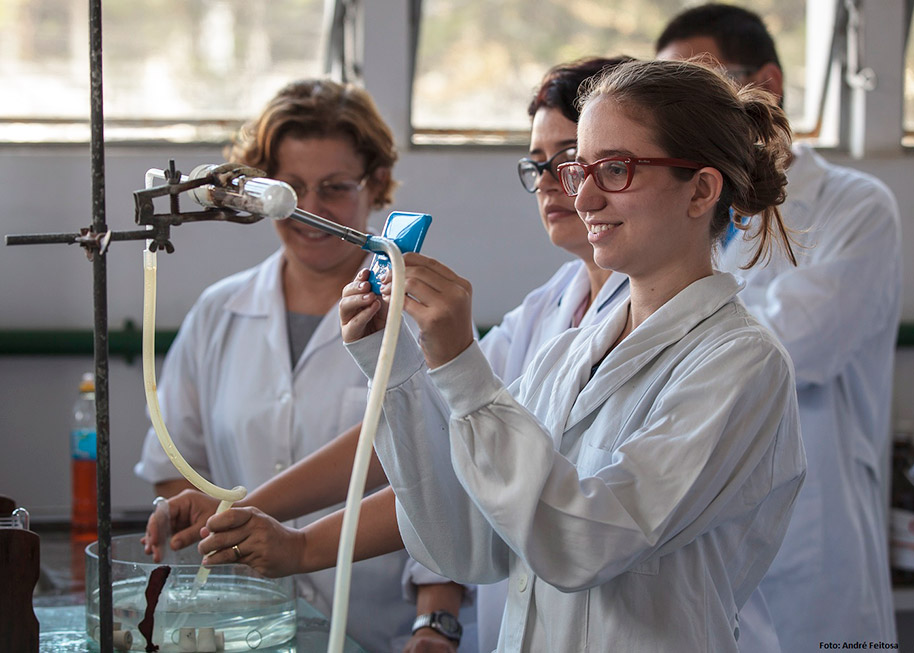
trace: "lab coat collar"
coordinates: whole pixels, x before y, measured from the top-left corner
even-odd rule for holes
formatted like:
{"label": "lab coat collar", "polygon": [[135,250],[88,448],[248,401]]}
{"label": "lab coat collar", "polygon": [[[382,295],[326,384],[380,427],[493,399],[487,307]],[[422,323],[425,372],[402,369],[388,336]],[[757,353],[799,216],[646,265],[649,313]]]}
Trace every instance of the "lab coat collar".
{"label": "lab coat collar", "polygon": [[784,206],[791,206],[791,211],[798,210],[807,211],[817,200],[821,193],[825,178],[824,172],[827,165],[826,161],[808,145],[800,144],[794,144],[792,148],[793,158],[788,170],[787,199]]}
{"label": "lab coat collar", "polygon": [[[821,200],[827,178],[828,162],[808,145],[794,144],[792,148],[793,158],[787,172],[788,180],[786,190],[787,196],[780,213],[786,217],[787,227],[801,231],[812,231],[816,226],[809,221],[816,216],[816,207]],[[752,256],[755,247],[754,230],[749,230],[724,245],[724,257],[736,257],[731,260],[723,257],[723,267],[734,267]],[[755,215],[750,219],[757,223],[759,216]]]}
{"label": "lab coat collar", "polygon": [[[628,290],[628,276],[614,271],[607,281],[603,284],[596,297],[591,303],[578,326],[583,328],[595,324],[608,315],[612,306],[612,300]],[[582,264],[577,267],[575,274],[567,287],[558,299],[558,309],[561,320],[567,324],[571,324],[572,317],[576,309],[590,293],[590,280],[586,266]]]}
{"label": "lab coat collar", "polygon": [[[271,347],[280,355],[288,356],[289,341],[285,302],[282,290],[282,248],[263,262],[252,276],[234,295],[226,304],[226,309],[238,315],[254,318],[269,318],[270,322],[267,336]],[[338,317],[338,311],[334,305],[323,317],[294,367],[295,371],[299,370],[315,351],[336,341],[341,338],[341,329]]]}
{"label": "lab coat collar", "polygon": [[256,268],[254,273],[235,293],[226,303],[225,308],[233,313],[249,317],[268,317],[272,309],[277,303],[284,305],[281,280],[282,254],[282,248],[273,254]]}
{"label": "lab coat collar", "polygon": [[621,303],[606,322],[592,328],[592,337],[576,339],[571,355],[566,358],[560,378],[574,379],[575,383],[566,385],[562,392],[565,396],[556,400],[572,403],[571,409],[552,414],[568,416],[564,428],[552,431],[559,434],[572,427],[593,411],[599,409],[611,394],[669,347],[679,341],[700,323],[733,299],[744,286],[744,282],[728,273],[715,272],[711,275],[695,281],[662,306],[609,353],[590,379],[591,367],[598,362],[618,336],[626,322],[630,300]]}
{"label": "lab coat collar", "polygon": [[597,323],[602,320],[604,316],[608,314],[614,299],[623,293],[627,294],[629,281],[627,275],[618,272],[614,272],[607,281],[601,288],[582,320],[581,326],[586,326]]}

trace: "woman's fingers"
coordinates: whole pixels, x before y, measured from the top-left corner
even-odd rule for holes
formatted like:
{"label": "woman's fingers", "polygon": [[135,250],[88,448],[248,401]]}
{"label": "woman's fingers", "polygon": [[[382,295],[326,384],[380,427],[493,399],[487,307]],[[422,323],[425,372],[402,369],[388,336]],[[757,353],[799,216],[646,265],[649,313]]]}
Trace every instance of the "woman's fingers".
{"label": "woman's fingers", "polygon": [[173,535],[170,541],[170,547],[176,551],[184,548],[192,544],[200,539],[199,532],[200,532],[200,528],[198,524],[194,524],[179,531]]}
{"label": "woman's fingers", "polygon": [[162,554],[158,545],[159,539],[159,525],[154,512],[148,519],[145,533],[141,540],[144,546],[144,551],[147,555],[152,554],[154,563],[161,562]]}
{"label": "woman's fingers", "polygon": [[232,547],[217,549],[204,556],[203,565],[210,566],[224,564],[230,564],[240,562],[244,562],[243,558],[243,554],[239,557]]}
{"label": "woman's fingers", "polygon": [[[416,253],[408,253],[403,257],[406,264],[405,277],[405,289],[408,297],[424,305],[428,305],[439,299],[450,301],[467,296],[471,293],[471,285],[469,281],[459,276],[448,267],[436,260]],[[392,289],[392,280],[389,275],[384,274],[380,279],[382,296],[388,299]]]}
{"label": "woman's fingers", "polygon": [[206,525],[201,531],[203,538],[198,545],[198,551],[205,556],[238,543],[242,539],[248,535],[246,527],[258,510],[254,508],[231,508],[221,513],[215,514],[207,520]]}
{"label": "woman's fingers", "polygon": [[[436,367],[447,362],[465,349],[473,341],[472,318],[472,287],[469,281],[461,277],[448,267],[435,259],[416,253],[404,254],[405,265],[404,284],[405,291],[404,310],[413,317],[420,329],[420,343],[429,366]],[[367,271],[363,271],[344,289],[340,304],[341,325],[344,342],[351,343],[385,327],[386,312],[392,290],[392,278],[388,272],[380,275],[382,301],[370,290]]]}
{"label": "woman's fingers", "polygon": [[386,312],[379,296],[374,293],[368,280],[368,270],[363,269],[358,273],[353,281],[344,287],[339,308],[343,341],[347,343],[356,341],[383,328],[386,321]]}
{"label": "woman's fingers", "polygon": [[198,548],[204,556],[204,563],[208,566],[219,564],[245,563],[267,577],[276,577],[297,573],[300,553],[297,549],[304,544],[304,535],[297,531],[286,527],[255,508],[232,509],[212,518],[204,530],[205,536]]}
{"label": "woman's fingers", "polygon": [[[473,340],[472,317],[472,287],[469,281],[461,277],[439,261],[416,253],[405,254],[405,293],[404,310],[415,320],[420,330],[420,344],[430,367],[436,367],[449,361],[465,349]],[[389,298],[391,285],[389,279],[381,287],[382,294]]]}
{"label": "woman's fingers", "polygon": [[[411,280],[420,280],[434,290],[442,293],[452,286],[459,287],[466,291],[471,288],[471,284],[448,267],[435,259],[416,253],[408,253],[403,256],[406,269],[406,281],[408,285]],[[379,279],[389,292],[391,281],[390,275],[385,273]]]}
{"label": "woman's fingers", "polygon": [[340,301],[340,315],[342,324],[346,325],[353,324],[353,326],[360,323],[365,322],[375,315],[380,308],[380,300],[377,294],[372,293],[369,286],[366,291],[356,294],[342,297]]}
{"label": "woman's fingers", "polygon": [[257,509],[248,507],[235,507],[213,515],[206,522],[207,528],[213,533],[218,533],[239,528],[245,525],[256,515],[261,512]]}
{"label": "woman's fingers", "polygon": [[340,316],[343,341],[347,343],[356,341],[377,330],[377,321],[381,308],[381,298],[370,292],[341,298],[340,304]]}

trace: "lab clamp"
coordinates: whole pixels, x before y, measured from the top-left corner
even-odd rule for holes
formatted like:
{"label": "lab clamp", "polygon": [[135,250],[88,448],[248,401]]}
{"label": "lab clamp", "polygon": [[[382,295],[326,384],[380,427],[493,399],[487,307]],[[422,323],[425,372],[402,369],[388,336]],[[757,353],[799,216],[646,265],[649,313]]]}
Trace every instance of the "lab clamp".
{"label": "lab clamp", "polygon": [[[90,261],[97,255],[104,255],[112,241],[150,240],[150,250],[163,249],[170,254],[175,250],[170,240],[170,228],[188,222],[211,221],[223,221],[248,224],[261,220],[264,216],[243,213],[239,210],[220,208],[214,202],[204,210],[181,212],[179,204],[178,194],[208,185],[212,186],[235,182],[254,172],[252,168],[234,165],[212,166],[210,171],[194,179],[183,176],[175,169],[174,161],[170,161],[168,169],[162,173],[163,185],[134,192],[136,211],[136,223],[148,227],[143,230],[114,232],[110,230],[98,232],[92,227],[84,228],[77,232],[42,234],[6,235],[6,245],[19,245],[55,243],[78,244],[84,248]],[[170,196],[170,213],[155,213],[153,198]],[[220,191],[212,191],[218,197]]]}

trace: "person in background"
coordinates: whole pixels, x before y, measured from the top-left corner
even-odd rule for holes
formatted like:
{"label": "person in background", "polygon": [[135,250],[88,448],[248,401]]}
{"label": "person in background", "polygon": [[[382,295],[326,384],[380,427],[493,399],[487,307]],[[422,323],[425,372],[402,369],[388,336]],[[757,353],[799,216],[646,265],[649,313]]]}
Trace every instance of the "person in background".
{"label": "person in background", "polygon": [[[628,278],[595,265],[586,227],[575,212],[573,199],[562,193],[557,171],[558,164],[574,160],[576,150],[577,96],[579,86],[588,79],[630,58],[610,58],[586,58],[556,66],[547,72],[528,107],[532,125],[529,155],[518,161],[518,172],[523,189],[536,196],[540,218],[551,242],[572,254],[575,259],[563,265],[545,284],[528,294],[520,306],[507,313],[500,324],[489,330],[479,343],[498,376],[508,383],[519,377],[541,345],[570,328],[595,324],[610,314],[613,307],[628,296]],[[462,593],[454,594],[458,586],[442,584],[442,577],[412,563],[405,577],[406,592],[417,599],[419,618],[444,609],[453,616],[460,605]],[[476,598],[479,650],[486,653],[495,649],[507,591],[505,583],[476,587]],[[403,547],[396,526],[392,491],[387,490],[367,498],[362,513],[382,522],[373,527],[371,537],[376,540],[371,553]],[[265,573],[295,573],[288,566],[278,570],[270,558],[272,551],[284,557],[285,564],[296,557],[287,553],[293,545],[275,546],[287,533],[276,534],[277,525],[261,514],[245,520],[236,535],[242,543],[256,531],[269,534],[255,564]],[[338,515],[312,523],[303,531],[308,550],[315,554],[301,569],[319,569],[334,565],[339,531]],[[317,455],[296,465],[283,475],[290,494],[318,495],[319,489],[303,491],[313,485],[321,470],[338,464],[329,460],[344,457],[339,441]],[[172,501],[172,512],[185,511],[189,518],[181,522],[184,532],[173,545],[178,549],[197,540],[197,532],[216,507],[197,493],[187,493]],[[258,500],[268,493],[279,498],[278,478],[251,495],[243,504],[255,506],[275,517],[272,511],[263,507],[275,504],[273,499]],[[413,644],[431,646],[444,636],[430,628],[417,629]],[[189,519],[191,500],[202,502],[197,519]],[[226,518],[215,519],[206,527],[217,532]],[[337,503],[345,495],[337,494],[330,502]],[[386,532],[386,544],[377,541]],[[352,452],[346,454],[351,466]],[[360,557],[370,554],[363,548]],[[360,545],[365,546],[361,530]],[[245,548],[254,544],[249,538]]]}
{"label": "person in background", "polygon": [[[630,294],[606,319],[588,328],[568,330],[545,345],[508,390],[473,340],[471,284],[438,261],[419,254],[406,254],[406,311],[419,325],[419,341],[404,330],[395,357],[376,449],[396,495],[400,533],[415,559],[454,580],[483,583],[509,578],[510,588],[498,644],[498,651],[738,651],[739,610],[759,583],[780,545],[805,471],[792,366],[785,350],[736,298],[741,286],[733,275],[712,270],[712,247],[728,230],[731,206],[738,215],[760,215],[753,261],[764,259],[772,247],[792,248],[776,206],[783,201],[790,133],[786,118],[771,95],[759,89],[736,89],[716,70],[688,62],[624,62],[599,79],[584,97],[578,130],[576,159],[557,168],[565,193],[574,195],[599,267],[628,275]],[[386,315],[363,270],[345,289],[339,310],[348,349],[368,374],[374,369]]]}
{"label": "person in background", "polygon": [[[750,236],[758,227],[758,217],[749,218],[747,231],[739,232],[720,252],[718,266],[746,278],[746,287],[739,295],[749,311],[783,343],[795,365],[802,435],[808,461],[807,477],[781,550],[760,586],[784,652],[814,650],[821,642],[896,641],[887,541],[886,496],[894,349],[900,316],[901,270],[899,209],[891,191],[872,175],[830,164],[807,146],[795,145],[788,171],[787,199],[781,211],[799,243],[796,266],[776,252],[766,266],[742,270],[753,254]],[[740,84],[759,86],[783,97],[783,75],[773,39],[758,14],[736,6],[712,3],[687,10],[671,20],[656,42],[657,57],[665,59],[710,55]]]}
{"label": "person in background", "polygon": [[[366,380],[342,346],[337,306],[342,288],[365,263],[365,251],[289,219],[273,222],[282,247],[256,267],[223,279],[205,290],[186,317],[167,356],[158,390],[164,419],[178,449],[194,468],[219,485],[256,488],[359,422],[366,404]],[[370,96],[361,88],[315,79],[290,83],[270,101],[260,116],[243,127],[227,153],[228,160],[257,168],[295,188],[300,207],[365,233],[370,214],[390,204],[395,186],[391,172],[397,157],[393,137]],[[402,598],[400,582],[408,557],[400,552],[355,565],[348,631],[354,640],[370,651],[391,651],[394,638],[408,636],[415,608]],[[151,429],[135,472],[166,498],[189,486],[171,463]],[[334,572],[330,570],[296,577],[301,596],[326,615],[331,611]],[[319,512],[295,522],[300,527],[323,514]]]}
{"label": "person in background", "polygon": [[[480,346],[496,375],[507,385],[519,378],[536,353],[546,342],[570,328],[585,327],[602,321],[628,294],[628,281],[625,275],[598,267],[593,259],[593,250],[587,238],[587,229],[574,208],[574,200],[562,191],[557,172],[558,165],[575,159],[578,116],[578,88],[587,80],[631,58],[625,57],[610,58],[589,58],[555,66],[547,72],[528,107],[528,114],[532,121],[529,154],[518,162],[518,173],[524,189],[535,195],[541,220],[552,243],[574,255],[575,259],[561,267],[546,284],[528,294],[523,303],[505,316],[501,324],[491,329],[480,342]],[[506,580],[492,585],[481,585],[476,588],[477,622],[480,652],[489,653],[497,648],[498,634],[509,588]]]}

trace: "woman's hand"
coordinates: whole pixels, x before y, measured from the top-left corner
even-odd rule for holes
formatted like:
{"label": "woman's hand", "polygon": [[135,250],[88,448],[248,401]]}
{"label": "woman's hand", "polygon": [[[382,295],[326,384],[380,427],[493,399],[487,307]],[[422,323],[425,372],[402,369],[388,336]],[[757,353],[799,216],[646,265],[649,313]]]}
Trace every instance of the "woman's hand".
{"label": "woman's hand", "polygon": [[382,305],[381,298],[372,291],[369,281],[369,273],[368,269],[361,269],[351,283],[344,287],[339,307],[343,342],[350,343],[381,330],[386,326],[387,305]]}
{"label": "woman's hand", "polygon": [[[403,256],[406,267],[406,294],[404,309],[416,322],[420,329],[419,342],[430,368],[435,368],[451,360],[466,349],[473,341],[472,315],[472,288],[470,283],[437,260],[415,253],[407,253]],[[382,295],[388,303],[391,287],[389,280],[385,280],[381,287]]]}
{"label": "woman's hand", "polygon": [[304,571],[305,535],[300,531],[286,527],[256,508],[245,507],[230,509],[212,516],[201,531],[202,540],[198,545],[199,552],[205,556],[204,562],[206,566],[240,562],[248,565],[264,576],[273,578],[286,576]]}
{"label": "woman's hand", "polygon": [[[167,511],[157,508],[148,520],[145,535],[141,539],[146,554],[152,554],[154,562],[161,562],[164,553],[162,547],[166,544],[163,540],[169,532],[174,533],[168,543],[171,549],[176,551],[192,544],[200,539],[199,533],[209,517],[214,514],[218,506],[219,501],[195,489],[187,489],[167,500]],[[164,516],[168,518],[166,524]]]}
{"label": "woman's hand", "polygon": [[457,644],[449,639],[438,633],[430,628],[421,628],[412,636],[403,649],[403,653],[455,653],[458,649]]}

